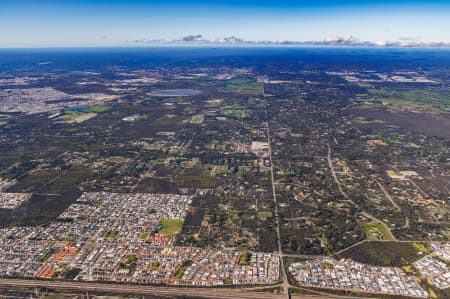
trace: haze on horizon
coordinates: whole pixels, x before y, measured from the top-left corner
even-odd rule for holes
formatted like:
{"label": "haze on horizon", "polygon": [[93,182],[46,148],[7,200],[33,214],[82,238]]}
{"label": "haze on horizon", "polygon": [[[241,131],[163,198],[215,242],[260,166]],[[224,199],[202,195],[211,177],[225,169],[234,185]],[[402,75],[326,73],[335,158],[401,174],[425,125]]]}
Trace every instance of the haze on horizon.
{"label": "haze on horizon", "polygon": [[201,34],[206,38],[211,39],[234,36],[250,40],[292,41],[319,41],[331,36],[352,36],[369,41],[450,42],[450,1],[433,1],[345,0],[340,1],[324,0],[281,0],[277,1],[199,0],[188,1],[104,0],[42,0],[5,0],[0,5],[0,48],[23,47],[120,46],[132,46],[133,40],[146,39],[175,39],[191,34]]}

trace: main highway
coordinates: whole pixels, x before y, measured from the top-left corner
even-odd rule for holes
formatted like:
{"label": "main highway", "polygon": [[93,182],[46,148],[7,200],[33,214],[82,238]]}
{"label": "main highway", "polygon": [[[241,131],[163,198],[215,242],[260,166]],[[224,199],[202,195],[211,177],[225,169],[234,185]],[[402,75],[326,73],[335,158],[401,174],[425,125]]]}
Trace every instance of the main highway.
{"label": "main highway", "polygon": [[[286,296],[283,294],[275,294],[268,292],[262,292],[258,290],[247,289],[243,288],[239,289],[235,288],[198,288],[172,287],[141,285],[136,285],[104,283],[93,283],[87,282],[65,281],[39,280],[15,279],[0,279],[0,287],[24,287],[35,288],[33,287],[61,290],[87,292],[102,292],[118,294],[149,295],[157,297],[169,297],[186,296],[194,298],[238,299],[236,298],[249,299],[281,299]],[[301,296],[297,298],[310,299],[326,298],[315,296]]]}

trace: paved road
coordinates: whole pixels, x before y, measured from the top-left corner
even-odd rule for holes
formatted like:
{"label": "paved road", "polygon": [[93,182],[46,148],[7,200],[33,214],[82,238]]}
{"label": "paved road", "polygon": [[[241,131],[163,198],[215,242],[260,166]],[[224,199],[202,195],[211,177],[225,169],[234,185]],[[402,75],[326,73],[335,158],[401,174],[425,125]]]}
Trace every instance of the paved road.
{"label": "paved road", "polygon": [[238,298],[249,299],[257,298],[266,299],[282,299],[285,295],[260,292],[242,289],[200,288],[189,288],[167,287],[146,286],[117,284],[90,283],[82,282],[55,281],[33,280],[9,279],[0,279],[0,286],[19,287],[43,287],[56,289],[75,290],[86,292],[101,292],[120,293],[144,295],[163,296],[186,296],[223,299],[234,299]]}
{"label": "paved road", "polygon": [[385,240],[388,241],[397,241],[396,237],[393,234],[391,230],[383,221],[369,213],[365,211],[363,212],[359,213],[375,222],[380,223],[385,229],[385,230],[389,236],[389,239]]}
{"label": "paved road", "polygon": [[281,264],[282,284],[284,294],[286,299],[290,299],[289,289],[290,285],[287,276],[286,268],[284,264],[282,246],[281,242],[280,225],[280,219],[278,209],[278,205],[277,200],[275,183],[274,176],[273,163],[272,156],[271,139],[269,123],[268,115],[267,110],[267,105],[265,109],[266,124],[267,136],[269,151],[270,169],[272,190],[273,196],[274,206],[274,212],[276,228],[277,238],[278,253],[280,257]]}
{"label": "paved road", "polygon": [[339,191],[343,197],[355,207],[358,209],[359,209],[359,205],[354,202],[347,194],[343,189],[339,180],[334,169],[333,162],[331,156],[332,153],[331,148],[329,144],[327,144],[328,150],[327,159],[330,170],[333,178],[337,186]]}
{"label": "paved road", "polygon": [[[351,199],[343,189],[334,169],[333,162],[331,156],[332,153],[331,148],[329,144],[327,144],[328,150],[327,158],[330,170],[331,170],[332,176],[337,186],[339,191],[344,198],[353,205],[359,210],[360,210],[360,206]],[[390,238],[394,241],[397,241],[396,237],[392,234],[391,229],[382,221],[371,214],[365,211],[364,211],[360,213],[374,221],[380,223],[384,227]]]}
{"label": "paved road", "polygon": [[400,207],[393,199],[384,187],[379,180],[375,179],[377,180],[375,180],[377,184],[384,194],[385,196],[397,210],[401,212],[402,211]]}

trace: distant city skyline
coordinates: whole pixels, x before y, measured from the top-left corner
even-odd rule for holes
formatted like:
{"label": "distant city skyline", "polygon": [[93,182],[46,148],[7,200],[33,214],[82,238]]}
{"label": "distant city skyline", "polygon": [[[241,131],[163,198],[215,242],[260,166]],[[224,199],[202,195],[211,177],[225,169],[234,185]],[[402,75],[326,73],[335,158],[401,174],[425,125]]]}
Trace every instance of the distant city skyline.
{"label": "distant city skyline", "polygon": [[384,41],[421,43],[436,42],[450,43],[450,1],[425,1],[351,0],[333,1],[329,0],[301,1],[284,0],[276,1],[199,0],[187,1],[177,0],[173,1],[117,0],[113,1],[99,0],[58,0],[45,0],[41,1],[25,0],[6,1],[0,3],[0,47],[60,47],[83,46],[130,46],[139,44],[134,41],[157,39],[173,40],[189,35],[201,34],[205,39],[211,40],[231,36],[253,41],[265,40],[274,41],[321,41],[331,37],[356,37],[363,41],[378,42]]}

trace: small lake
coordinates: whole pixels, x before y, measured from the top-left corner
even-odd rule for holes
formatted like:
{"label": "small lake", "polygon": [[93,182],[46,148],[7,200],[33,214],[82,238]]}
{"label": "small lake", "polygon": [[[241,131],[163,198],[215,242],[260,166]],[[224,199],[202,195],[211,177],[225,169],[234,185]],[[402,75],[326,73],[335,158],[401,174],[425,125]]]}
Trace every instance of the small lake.
{"label": "small lake", "polygon": [[201,90],[189,89],[171,89],[169,90],[156,90],[151,92],[150,95],[157,96],[190,96],[197,95],[203,92],[199,91]]}

